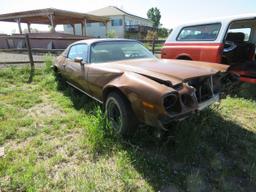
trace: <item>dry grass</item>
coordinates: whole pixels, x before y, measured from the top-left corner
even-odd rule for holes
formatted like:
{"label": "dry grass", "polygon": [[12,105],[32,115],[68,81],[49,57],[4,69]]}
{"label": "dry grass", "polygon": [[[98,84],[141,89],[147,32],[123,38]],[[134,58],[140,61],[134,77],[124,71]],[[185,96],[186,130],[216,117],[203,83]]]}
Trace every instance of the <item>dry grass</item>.
{"label": "dry grass", "polygon": [[63,83],[59,83],[48,69],[37,68],[32,84],[26,84],[31,72],[26,68],[5,68],[0,70],[0,146],[5,148],[5,156],[0,158],[0,190],[5,191],[156,191],[164,189],[170,189],[178,191],[254,191],[256,187],[256,128],[255,119],[256,115],[255,86],[245,86],[246,90],[236,96],[229,97],[223,101],[219,107],[213,107],[189,119],[174,126],[163,141],[157,140],[153,135],[152,129],[147,127],[139,128],[134,138],[126,142],[112,134],[110,130],[106,129],[100,108],[95,102]]}

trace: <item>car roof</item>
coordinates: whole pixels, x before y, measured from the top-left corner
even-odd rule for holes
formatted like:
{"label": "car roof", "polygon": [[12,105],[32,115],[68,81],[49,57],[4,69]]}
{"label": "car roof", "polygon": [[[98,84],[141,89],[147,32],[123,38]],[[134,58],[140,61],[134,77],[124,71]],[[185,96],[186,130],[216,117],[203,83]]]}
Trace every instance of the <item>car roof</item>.
{"label": "car roof", "polygon": [[82,40],[75,42],[70,45],[73,45],[83,43],[85,43],[89,45],[94,44],[92,43],[103,42],[107,42],[111,41],[111,42],[115,41],[113,42],[117,41],[115,42],[121,41],[134,42],[138,42],[139,41],[130,39],[118,38],[104,38],[98,39],[100,38],[93,38],[95,39],[90,39]]}
{"label": "car roof", "polygon": [[256,19],[256,13],[252,13],[248,14],[244,14],[229,16],[224,17],[220,17],[205,19],[194,21],[187,23],[185,23],[181,25],[177,25],[176,27],[180,27],[189,26],[205,24],[212,23],[229,23],[233,21],[239,20],[252,19]]}

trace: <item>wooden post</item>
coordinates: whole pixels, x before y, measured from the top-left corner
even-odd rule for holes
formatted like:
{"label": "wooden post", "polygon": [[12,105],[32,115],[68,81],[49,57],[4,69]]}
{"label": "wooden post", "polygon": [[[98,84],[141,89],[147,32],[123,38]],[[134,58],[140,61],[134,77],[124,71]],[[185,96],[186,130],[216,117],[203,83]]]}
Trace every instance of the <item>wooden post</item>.
{"label": "wooden post", "polygon": [[87,35],[86,30],[86,26],[87,22],[85,18],[84,20],[84,36],[86,36]]}
{"label": "wooden post", "polygon": [[142,28],[139,24],[138,27],[138,39],[142,39]]}
{"label": "wooden post", "polygon": [[35,68],[33,58],[31,47],[30,43],[29,36],[27,33],[25,36],[26,45],[28,50],[28,54],[30,62],[31,71],[30,72],[30,76],[28,80],[28,83],[31,83],[32,82],[35,70]]}
{"label": "wooden post", "polygon": [[81,23],[81,35],[84,36],[84,23]]}
{"label": "wooden post", "polygon": [[71,25],[73,29],[73,35],[77,34],[76,33],[75,26],[75,24],[71,24]]}
{"label": "wooden post", "polygon": [[31,27],[30,29],[31,24],[29,23],[27,23],[28,33],[31,33]]}
{"label": "wooden post", "polygon": [[123,38],[126,38],[126,27],[125,20],[125,16],[124,14],[122,19],[123,31]]}
{"label": "wooden post", "polygon": [[155,51],[155,38],[153,36],[152,47],[152,52],[154,55]]}
{"label": "wooden post", "polygon": [[34,64],[32,52],[30,43],[29,36],[27,33],[25,36],[26,46],[28,50],[28,54],[30,62],[31,68],[32,69],[34,69]]}
{"label": "wooden post", "polygon": [[21,22],[19,21],[22,19],[18,18],[17,21],[20,34],[22,34]]}
{"label": "wooden post", "polygon": [[48,17],[50,21],[51,28],[51,32],[55,32],[55,27],[56,27],[54,23],[54,16],[53,15],[49,15]]}
{"label": "wooden post", "polygon": [[108,30],[108,22],[104,22],[105,26],[105,35],[107,38]]}

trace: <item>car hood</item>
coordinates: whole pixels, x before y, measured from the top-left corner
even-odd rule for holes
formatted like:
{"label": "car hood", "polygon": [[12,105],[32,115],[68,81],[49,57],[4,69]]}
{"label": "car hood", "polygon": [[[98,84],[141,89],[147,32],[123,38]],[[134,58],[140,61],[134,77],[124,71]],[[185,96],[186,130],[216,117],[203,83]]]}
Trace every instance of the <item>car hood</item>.
{"label": "car hood", "polygon": [[191,61],[176,60],[156,59],[135,59],[133,60],[125,60],[102,64],[101,67],[105,66],[109,69],[115,69],[120,70],[124,72],[133,72],[154,79],[159,79],[163,81],[167,81],[172,83],[173,86],[187,80],[199,77],[208,76],[215,74],[219,72],[225,72],[229,66],[219,64],[203,62]]}

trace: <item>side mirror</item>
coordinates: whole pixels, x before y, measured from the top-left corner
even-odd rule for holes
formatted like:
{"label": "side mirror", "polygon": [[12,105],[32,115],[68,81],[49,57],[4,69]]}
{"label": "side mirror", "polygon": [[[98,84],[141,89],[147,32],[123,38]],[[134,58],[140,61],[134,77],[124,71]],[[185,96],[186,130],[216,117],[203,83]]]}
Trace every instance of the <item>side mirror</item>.
{"label": "side mirror", "polygon": [[84,64],[83,59],[82,57],[76,57],[74,60],[74,62],[80,63],[82,66]]}

